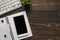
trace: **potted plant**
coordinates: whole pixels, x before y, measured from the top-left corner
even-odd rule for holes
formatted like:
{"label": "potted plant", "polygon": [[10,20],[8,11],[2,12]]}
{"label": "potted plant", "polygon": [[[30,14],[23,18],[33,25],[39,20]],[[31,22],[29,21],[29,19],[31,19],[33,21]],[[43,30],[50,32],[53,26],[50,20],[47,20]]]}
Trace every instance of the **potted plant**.
{"label": "potted plant", "polygon": [[24,8],[26,11],[27,12],[31,11],[30,10],[31,1],[29,0],[22,0],[22,5],[23,3]]}

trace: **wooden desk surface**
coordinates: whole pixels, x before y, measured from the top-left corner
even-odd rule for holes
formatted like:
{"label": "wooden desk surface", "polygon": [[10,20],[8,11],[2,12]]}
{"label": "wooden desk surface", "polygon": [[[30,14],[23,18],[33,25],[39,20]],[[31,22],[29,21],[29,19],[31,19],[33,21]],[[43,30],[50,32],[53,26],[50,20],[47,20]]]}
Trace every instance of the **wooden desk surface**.
{"label": "wooden desk surface", "polygon": [[45,0],[31,0],[32,2],[31,8],[31,12],[26,14],[28,14],[28,16],[32,30],[33,34],[33,37],[25,39],[26,40],[60,40],[60,1],[58,0],[49,0],[51,1]]}
{"label": "wooden desk surface", "polygon": [[35,10],[37,11],[31,11],[31,13],[28,13],[28,16],[32,30],[33,33],[33,37],[25,39],[26,40],[60,40],[60,17],[58,16],[60,12],[58,11],[57,13],[57,10],[49,11],[44,10],[46,11],[39,11]]}

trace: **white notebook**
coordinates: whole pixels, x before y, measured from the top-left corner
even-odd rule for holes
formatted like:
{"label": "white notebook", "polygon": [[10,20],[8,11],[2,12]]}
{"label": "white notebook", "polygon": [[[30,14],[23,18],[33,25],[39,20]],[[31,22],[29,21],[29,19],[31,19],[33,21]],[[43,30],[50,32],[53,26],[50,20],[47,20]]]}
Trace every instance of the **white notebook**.
{"label": "white notebook", "polygon": [[1,18],[0,21],[0,40],[12,40],[12,37],[11,37],[9,25],[7,23],[6,18]]}

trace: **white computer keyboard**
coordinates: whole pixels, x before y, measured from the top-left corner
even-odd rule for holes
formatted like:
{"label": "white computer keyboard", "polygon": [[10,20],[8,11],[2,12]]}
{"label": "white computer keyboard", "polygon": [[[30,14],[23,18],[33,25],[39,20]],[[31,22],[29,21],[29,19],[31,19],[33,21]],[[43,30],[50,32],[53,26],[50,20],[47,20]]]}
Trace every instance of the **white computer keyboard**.
{"label": "white computer keyboard", "polygon": [[0,15],[2,15],[8,12],[18,8],[22,6],[20,0],[0,0]]}

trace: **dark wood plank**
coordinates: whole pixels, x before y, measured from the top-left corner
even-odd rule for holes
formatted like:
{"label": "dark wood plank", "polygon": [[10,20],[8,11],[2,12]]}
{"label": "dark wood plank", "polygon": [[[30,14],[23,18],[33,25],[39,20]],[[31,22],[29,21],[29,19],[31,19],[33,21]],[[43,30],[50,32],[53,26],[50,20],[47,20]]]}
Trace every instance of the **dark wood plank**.
{"label": "dark wood plank", "polygon": [[32,2],[30,11],[31,9],[31,11],[32,12],[28,13],[28,17],[30,22],[33,34],[33,37],[25,39],[26,40],[60,40],[60,0],[31,0]]}
{"label": "dark wood plank", "polygon": [[33,33],[33,37],[25,39],[26,40],[60,40],[60,26],[59,28],[60,24],[59,26],[55,26],[58,24],[38,24],[32,23],[34,24],[31,24],[32,31]]}

